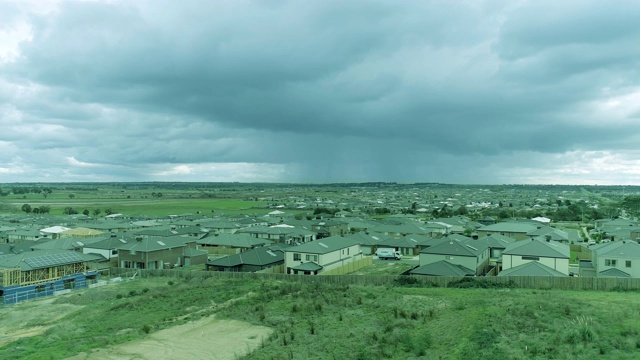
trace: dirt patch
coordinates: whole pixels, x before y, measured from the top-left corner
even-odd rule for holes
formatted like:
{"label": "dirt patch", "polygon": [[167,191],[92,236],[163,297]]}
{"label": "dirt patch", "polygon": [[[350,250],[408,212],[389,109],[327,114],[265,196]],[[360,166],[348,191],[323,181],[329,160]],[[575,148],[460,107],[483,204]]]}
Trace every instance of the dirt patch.
{"label": "dirt patch", "polygon": [[201,359],[232,360],[258,348],[263,340],[269,336],[274,329],[266,327],[253,325],[245,322],[233,320],[221,320],[214,317],[208,317],[182,325],[176,326],[153,333],[143,339],[120,345],[94,350],[89,353],[82,353],[68,360],[124,360],[169,359]]}
{"label": "dirt patch", "polygon": [[0,347],[24,337],[36,336],[43,333],[59,320],[72,313],[82,308],[82,306],[66,304],[53,304],[54,298],[48,298],[43,300],[27,301],[10,306],[6,306],[0,310],[0,343]]}

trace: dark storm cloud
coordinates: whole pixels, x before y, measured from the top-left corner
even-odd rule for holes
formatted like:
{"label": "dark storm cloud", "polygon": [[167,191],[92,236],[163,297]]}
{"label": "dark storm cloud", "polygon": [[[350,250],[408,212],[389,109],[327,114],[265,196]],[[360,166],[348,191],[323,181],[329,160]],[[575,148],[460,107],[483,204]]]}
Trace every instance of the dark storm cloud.
{"label": "dark storm cloud", "polygon": [[[0,171],[28,170],[56,162],[34,160],[35,151],[50,150],[45,158],[63,159],[71,178],[94,177],[149,178],[150,173],[184,175],[197,173],[196,164],[221,163],[272,164],[290,167],[284,181],[443,181],[460,182],[529,181],[512,170],[573,167],[575,151],[616,153],[624,159],[633,158],[638,136],[628,126],[638,126],[638,108],[632,106],[640,89],[639,4],[626,0],[614,6],[600,2],[422,2],[359,1],[263,2],[224,1],[209,2],[87,2],[63,1],[53,13],[22,12],[30,27],[30,38],[20,43],[18,60],[0,63],[0,94],[6,113],[0,121],[8,129],[0,138],[13,146],[0,157]],[[552,163],[536,160],[536,154],[549,157],[566,154]]]}

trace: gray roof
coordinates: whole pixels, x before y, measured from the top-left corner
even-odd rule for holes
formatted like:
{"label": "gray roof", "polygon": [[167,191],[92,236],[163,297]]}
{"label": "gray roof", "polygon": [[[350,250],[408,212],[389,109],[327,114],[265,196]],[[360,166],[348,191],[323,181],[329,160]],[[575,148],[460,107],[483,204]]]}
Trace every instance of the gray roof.
{"label": "gray roof", "polygon": [[105,239],[105,237],[83,238],[68,237],[39,243],[30,247],[33,250],[60,249],[70,250],[79,249],[84,247],[93,243],[99,242]]}
{"label": "gray roof", "polygon": [[623,271],[616,268],[612,268],[605,270],[598,273],[598,277],[612,277],[629,278],[632,276],[631,275]]}
{"label": "gray roof", "polygon": [[640,244],[634,241],[614,241],[616,242],[602,243],[592,247],[592,250],[596,252],[598,256],[620,257],[631,258],[640,258]]}
{"label": "gray roof", "polygon": [[232,267],[242,265],[253,265],[262,266],[281,263],[284,262],[284,252],[279,249],[273,249],[265,247],[261,247],[237,254],[226,256],[222,258],[211,261],[207,264],[211,265],[225,267]]}
{"label": "gray roof", "polygon": [[367,246],[376,245],[389,238],[388,236],[376,233],[371,233],[360,232],[353,234],[345,236],[357,242],[361,245]]}
{"label": "gray roof", "polygon": [[494,224],[488,225],[479,228],[475,231],[505,232],[514,233],[527,233],[536,229],[540,225],[536,226],[535,224],[527,222],[502,222]]}
{"label": "gray roof", "polygon": [[317,254],[324,254],[328,253],[353,246],[358,244],[358,242],[352,239],[346,237],[332,236],[330,237],[324,238],[299,245],[290,247],[285,250],[288,252],[306,253]]}
{"label": "gray roof", "polygon": [[301,271],[318,271],[320,270],[324,267],[314,262],[304,262],[306,263],[301,263],[300,265],[293,267],[290,269]]}
{"label": "gray roof", "polygon": [[536,239],[524,240],[515,242],[507,246],[507,248],[503,251],[503,255],[510,255],[533,256],[552,258],[569,258],[570,254],[569,246],[555,241],[547,241],[537,238]]}
{"label": "gray roof", "polygon": [[516,242],[516,239],[498,234],[493,234],[488,236],[482,237],[477,240],[479,242],[484,242],[489,248],[496,249],[505,249],[510,244]]}
{"label": "gray roof", "polygon": [[186,243],[179,241],[173,241],[170,239],[179,240],[186,240],[185,238],[175,237],[156,237],[152,238],[137,238],[133,240],[124,240],[126,241],[115,248],[121,250],[130,251],[147,252],[160,251],[160,250],[184,247]]}
{"label": "gray roof", "polygon": [[518,266],[503,270],[497,276],[551,276],[563,277],[568,276],[558,271],[540,263],[536,261],[531,261],[524,264]]}
{"label": "gray roof", "polygon": [[441,260],[436,262],[421,266],[414,269],[409,272],[413,275],[443,276],[474,276],[476,272],[464,266],[460,265],[453,264],[445,260]]}
{"label": "gray roof", "polygon": [[69,250],[36,250],[5,257],[0,260],[0,268],[10,269],[15,268],[19,268],[23,271],[27,271],[36,269],[53,267],[70,264],[88,262],[100,260],[104,260],[104,257],[94,254],[85,254]]}
{"label": "gray roof", "polygon": [[246,233],[234,234],[228,234],[224,233],[218,235],[210,234],[197,240],[196,243],[198,244],[216,246],[222,246],[240,248],[251,248],[268,245],[273,243],[272,241],[265,239],[252,237]]}
{"label": "gray roof", "polygon": [[443,241],[437,244],[422,250],[421,253],[430,254],[451,255],[472,257],[476,257],[478,256],[487,249],[487,244],[483,242],[478,242],[468,238],[466,240],[462,239],[454,238],[450,236],[446,238],[450,241]]}

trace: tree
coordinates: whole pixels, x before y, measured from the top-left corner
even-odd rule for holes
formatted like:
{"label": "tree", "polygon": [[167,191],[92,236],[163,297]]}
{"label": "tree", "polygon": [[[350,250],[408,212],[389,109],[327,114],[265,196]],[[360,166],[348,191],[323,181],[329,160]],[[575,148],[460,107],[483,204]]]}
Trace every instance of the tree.
{"label": "tree", "polygon": [[468,214],[468,210],[466,206],[462,205],[455,211],[456,216],[457,215],[466,215]]}
{"label": "tree", "polygon": [[32,207],[28,204],[24,204],[23,206],[22,204],[21,210],[26,213],[31,213],[32,211]]}
{"label": "tree", "polygon": [[71,207],[66,207],[63,211],[64,214],[69,215],[73,215],[78,213],[78,211],[77,211]]}
{"label": "tree", "polygon": [[90,214],[89,210],[87,209],[86,208],[83,212],[84,215],[87,216]]}
{"label": "tree", "polygon": [[68,195],[70,199],[71,199],[75,198],[75,194],[72,193]]}
{"label": "tree", "polygon": [[50,207],[45,205],[40,205],[42,206],[38,207],[38,212],[41,214],[48,214],[50,211]]}
{"label": "tree", "polygon": [[101,212],[101,210],[99,209],[95,209],[93,210],[93,214],[96,218]]}
{"label": "tree", "polygon": [[105,211],[106,214],[109,215],[113,214],[114,212],[111,208],[107,208]]}

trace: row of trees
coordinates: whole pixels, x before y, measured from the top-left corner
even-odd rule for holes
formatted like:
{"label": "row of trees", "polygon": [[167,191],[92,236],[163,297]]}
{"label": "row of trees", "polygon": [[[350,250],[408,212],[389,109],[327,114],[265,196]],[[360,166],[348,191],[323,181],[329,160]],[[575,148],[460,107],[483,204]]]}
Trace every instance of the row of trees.
{"label": "row of trees", "polygon": [[[42,205],[37,207],[33,207],[28,204],[23,204],[20,210],[26,213],[41,214],[46,214],[50,213],[51,207],[46,205]],[[95,217],[99,216],[102,213],[102,209],[93,209],[91,212],[89,209],[85,209],[81,212],[88,217],[91,213]],[[78,214],[79,211],[70,206],[63,209],[63,214],[67,215],[71,215]],[[104,211],[107,216],[115,213],[111,208],[108,208]]]}
{"label": "row of trees", "polygon": [[32,207],[28,204],[24,204],[23,206],[22,204],[21,210],[26,213],[43,214],[48,214],[50,211],[50,207],[46,205],[42,205],[37,207]]}

